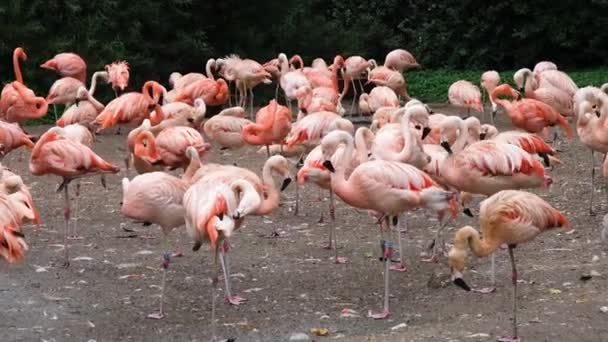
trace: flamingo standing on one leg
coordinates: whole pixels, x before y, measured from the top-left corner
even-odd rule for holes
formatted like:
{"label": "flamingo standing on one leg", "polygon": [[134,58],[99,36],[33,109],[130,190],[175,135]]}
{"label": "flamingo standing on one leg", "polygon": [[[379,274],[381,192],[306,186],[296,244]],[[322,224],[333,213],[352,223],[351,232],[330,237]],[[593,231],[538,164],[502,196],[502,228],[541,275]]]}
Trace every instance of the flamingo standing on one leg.
{"label": "flamingo standing on one leg", "polygon": [[494,253],[501,244],[507,244],[512,268],[512,278],[513,294],[512,298],[513,330],[512,337],[498,339],[498,341],[511,342],[520,341],[517,329],[517,295],[518,275],[513,251],[516,246],[530,241],[543,232],[558,227],[568,227],[568,220],[565,215],[554,208],[538,196],[524,191],[506,190],[497,193],[482,202],[480,212],[480,219],[482,238],[477,230],[470,226],[466,226],[458,230],[455,234],[453,247],[449,253],[448,261],[455,284],[467,291],[472,290],[462,278],[462,272],[466,265],[467,249],[471,249],[476,256],[484,257]]}
{"label": "flamingo standing on one leg", "polygon": [[78,55],[74,53],[61,53],[56,55],[51,59],[48,60],[40,66],[42,68],[55,71],[62,77],[72,77],[77,79],[84,83],[86,80],[86,64],[84,60]]}
{"label": "flamingo standing on one leg", "polygon": [[[348,180],[345,179],[346,165],[350,164],[354,149],[351,135],[341,131],[335,131],[328,134],[322,141],[323,156],[327,159],[323,164],[331,173],[331,187],[337,196],[350,205],[356,208],[371,210],[383,214],[388,225],[389,217],[398,216],[405,212],[421,207],[439,211],[441,216],[451,210],[452,215],[456,215],[457,200],[455,194],[441,189],[436,184],[427,174],[411,165],[395,162],[376,160],[363,163],[353,170]],[[389,314],[389,264],[393,251],[392,241],[381,241],[384,264],[384,305],[383,310],[377,313],[369,312],[369,317],[377,319],[387,318]],[[341,143],[345,143],[345,150],[340,162],[334,167],[330,159],[337,148]]]}
{"label": "flamingo standing on one leg", "polygon": [[283,143],[285,138],[290,131],[291,127],[292,115],[290,110],[286,107],[278,104],[276,100],[271,100],[269,104],[259,110],[256,114],[256,123],[249,124],[243,128],[241,135],[243,140],[247,143],[253,145],[266,145],[268,157],[270,154],[268,146],[274,143]]}
{"label": "flamingo standing on one leg", "polygon": [[491,92],[500,84],[500,76],[498,72],[494,70],[490,70],[483,73],[481,77],[480,82],[482,87],[485,91],[491,104],[491,113],[490,118],[493,125],[494,123],[494,118],[496,114],[497,107],[490,97]]}
{"label": "flamingo standing on one leg", "polygon": [[91,149],[82,144],[75,142],[64,137],[64,130],[60,127],[53,127],[39,138],[32,152],[29,166],[30,172],[34,175],[38,175],[53,174],[62,177],[63,181],[59,188],[64,191],[65,205],[64,217],[65,221],[64,248],[64,267],[69,266],[69,260],[68,243],[67,241],[70,217],[70,203],[68,193],[68,186],[71,181],[78,178],[96,174],[111,173],[115,173],[119,172],[119,168],[107,162],[94,153]]}

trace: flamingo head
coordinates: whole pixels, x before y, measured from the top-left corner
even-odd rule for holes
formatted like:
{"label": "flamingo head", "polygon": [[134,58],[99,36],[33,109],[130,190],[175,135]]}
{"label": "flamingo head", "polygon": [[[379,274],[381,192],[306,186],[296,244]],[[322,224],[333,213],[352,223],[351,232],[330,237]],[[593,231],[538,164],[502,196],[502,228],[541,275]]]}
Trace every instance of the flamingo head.
{"label": "flamingo head", "polygon": [[520,92],[514,89],[508,84],[504,84],[497,86],[491,93],[493,97],[495,97],[501,95],[507,96],[516,99],[520,98],[521,96]]}
{"label": "flamingo head", "polygon": [[22,61],[26,61],[28,56],[27,55],[22,47],[18,47],[16,48],[15,49],[13,55],[18,59]]}
{"label": "flamingo head", "polygon": [[496,127],[492,125],[488,124],[482,124],[481,127],[479,137],[480,140],[490,139],[497,135],[498,131]]}
{"label": "flamingo head", "polygon": [[0,229],[0,256],[6,260],[10,263],[14,263],[20,261],[24,258],[24,254],[28,247],[24,239],[24,234],[17,228],[9,226],[5,226]]}
{"label": "flamingo head", "polygon": [[127,86],[129,81],[130,75],[129,66],[126,61],[117,61],[113,63],[105,66],[105,69],[109,76],[110,81],[112,85],[112,88],[116,89],[120,89],[122,92]]}
{"label": "flamingo head", "polygon": [[57,69],[57,62],[54,58],[49,60],[48,60],[44,63],[39,66],[44,69],[56,71]]}
{"label": "flamingo head", "polygon": [[531,70],[526,68],[521,68],[523,69],[520,69],[514,74],[513,79],[515,84],[520,91],[523,91],[524,88],[526,83],[526,79],[533,75]]}

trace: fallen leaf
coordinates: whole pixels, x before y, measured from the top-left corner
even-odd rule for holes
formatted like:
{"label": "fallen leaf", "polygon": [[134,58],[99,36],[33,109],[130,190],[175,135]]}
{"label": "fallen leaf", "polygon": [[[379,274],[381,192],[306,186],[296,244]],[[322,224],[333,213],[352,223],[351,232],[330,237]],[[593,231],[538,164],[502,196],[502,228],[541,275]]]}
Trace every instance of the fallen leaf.
{"label": "fallen leaf", "polygon": [[310,330],[312,334],[316,335],[317,336],[328,336],[330,332],[327,328],[314,328]]}
{"label": "fallen leaf", "polygon": [[560,289],[552,288],[548,290],[550,291],[549,292],[552,294],[560,294],[563,292]]}

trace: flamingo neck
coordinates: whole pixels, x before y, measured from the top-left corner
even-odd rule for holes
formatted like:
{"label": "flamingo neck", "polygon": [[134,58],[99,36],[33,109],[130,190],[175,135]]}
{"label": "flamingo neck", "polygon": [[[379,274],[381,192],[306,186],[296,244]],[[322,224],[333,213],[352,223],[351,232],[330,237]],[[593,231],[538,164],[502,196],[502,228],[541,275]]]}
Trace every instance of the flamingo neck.
{"label": "flamingo neck", "polygon": [[490,100],[495,104],[503,106],[510,115],[511,112],[511,108],[512,110],[513,105],[510,101],[497,98],[499,94],[493,91],[490,95]]}
{"label": "flamingo neck", "polygon": [[20,55],[18,51],[19,50],[16,50],[13,55],[13,65],[15,76],[16,81],[22,84],[23,84],[23,79],[21,70],[20,65]]}
{"label": "flamingo neck", "polygon": [[277,188],[272,175],[273,165],[267,161],[263,168],[262,175],[262,179],[264,184],[267,188],[267,196],[262,202],[259,208],[256,213],[260,215],[265,215],[270,213],[277,208],[279,203],[280,197],[280,193]]}
{"label": "flamingo neck", "polygon": [[468,133],[468,128],[465,121],[463,120],[458,120],[458,127],[459,133],[457,138],[452,147],[453,152],[456,153],[462,150],[465,146],[467,142],[469,134]]}
{"label": "flamingo neck", "polygon": [[484,257],[489,255],[493,253],[500,245],[497,241],[485,239],[480,238],[479,232],[471,226],[466,226],[457,231],[454,240],[454,247],[461,250],[465,250],[469,247],[477,257]]}
{"label": "flamingo neck", "polygon": [[155,105],[154,115],[153,116],[150,112],[150,122],[152,126],[154,126],[160,124],[166,117],[166,116],[161,106],[157,103]]}
{"label": "flamingo neck", "polygon": [[355,148],[356,160],[360,163],[366,162],[368,159],[368,153],[367,144],[365,138],[365,133],[363,129],[358,129],[355,134]]}
{"label": "flamingo neck", "polygon": [[105,76],[107,79],[108,75],[107,72],[103,71],[98,71],[93,74],[90,87],[88,91],[91,96],[93,96],[96,90],[97,83],[100,76]]}
{"label": "flamingo neck", "polygon": [[352,137],[346,133],[343,142],[345,146],[343,153],[340,159],[334,166],[336,172],[331,173],[331,188],[335,193],[338,196],[349,205],[360,208],[365,208],[366,201],[350,182],[345,178],[346,167],[352,163],[353,150],[354,150]]}
{"label": "flamingo neck", "polygon": [[280,70],[281,76],[283,76],[288,73],[289,67],[289,63],[287,59],[286,58],[282,60],[281,61],[281,66]]}
{"label": "flamingo neck", "polygon": [[[338,68],[336,63],[334,63],[334,66],[332,72],[332,85],[336,93],[340,93],[339,90],[338,72]],[[346,88],[346,81],[344,87]]]}
{"label": "flamingo neck", "polygon": [[214,77],[213,72],[212,74],[211,68],[212,64],[216,61],[212,59],[209,59],[206,64],[206,74],[207,78],[212,79],[210,80],[215,80]]}

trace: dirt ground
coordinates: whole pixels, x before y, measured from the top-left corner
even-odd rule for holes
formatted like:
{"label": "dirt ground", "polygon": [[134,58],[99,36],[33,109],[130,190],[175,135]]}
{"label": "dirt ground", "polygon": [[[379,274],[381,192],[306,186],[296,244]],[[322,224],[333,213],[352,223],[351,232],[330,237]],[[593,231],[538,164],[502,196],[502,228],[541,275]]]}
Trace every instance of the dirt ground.
{"label": "dirt ground", "polygon": [[[247,304],[236,307],[225,304],[218,296],[217,331],[219,336],[244,341],[287,341],[292,333],[304,332],[317,341],[336,339],[346,341],[491,341],[510,334],[511,303],[510,268],[507,251],[499,251],[497,259],[497,292],[486,295],[464,292],[449,282],[449,272],[444,259],[438,265],[420,262],[438,224],[419,211],[410,215],[405,252],[409,270],[405,273],[391,272],[391,317],[386,320],[374,321],[366,317],[368,309],[379,309],[382,301],[382,263],[377,260],[380,253],[378,228],[366,212],[359,212],[339,202],[337,209],[337,230],[341,255],[348,257],[348,264],[336,265],[332,261],[333,252],[320,248],[326,241],[327,224],[317,224],[320,213],[327,211],[327,202],[318,202],[319,191],[311,184],[301,189],[302,206],[300,216],[294,216],[295,190],[293,184],[284,193],[284,204],[270,217],[248,217],[232,241],[232,273],[234,292],[248,298]],[[0,329],[3,341],[204,341],[210,340],[211,288],[209,279],[214,274],[212,254],[207,247],[192,253],[192,243],[183,227],[170,234],[170,241],[184,251],[184,258],[174,258],[168,270],[165,319],[160,321],[146,319],[146,315],[157,309],[161,277],[160,256],[164,250],[162,233],[157,226],[143,227],[120,216],[121,180],[125,172],[107,178],[107,190],[101,188],[98,177],[83,180],[78,214],[79,232],[85,239],[71,241],[71,266],[67,269],[53,266],[62,260],[63,198],[55,192],[58,182],[56,176],[34,177],[28,173],[28,151],[18,151],[7,157],[3,162],[18,172],[30,186],[43,222],[40,230],[31,225],[24,228],[30,249],[24,263],[17,265],[0,265]],[[588,214],[588,199],[590,192],[590,153],[576,140],[561,144],[563,164],[548,172],[555,178],[551,189],[534,191],[568,215],[573,229],[570,233],[558,230],[545,233],[532,242],[518,247],[515,251],[521,278],[519,301],[520,334],[525,341],[608,341],[608,314],[599,309],[608,305],[606,245],[600,241],[601,218],[608,210],[602,179],[598,178],[597,217]],[[213,149],[208,161],[233,163],[259,171],[265,158],[252,148],[229,152]],[[94,150],[109,161],[122,165],[126,135],[102,135]],[[489,260],[472,259],[464,277],[471,284],[481,286],[489,284]],[[446,239],[450,242],[455,228],[468,224],[477,225],[476,218],[460,217],[451,227]],[[311,328],[328,328],[328,337],[312,336]],[[343,309],[355,310],[356,317],[340,317]],[[444,113],[455,113],[454,109],[443,105],[433,107]],[[507,118],[500,116],[499,128],[509,128]],[[281,238],[266,238],[274,230],[281,232]],[[49,127],[31,127],[31,133],[39,133]],[[120,224],[135,230],[136,234],[125,232]],[[580,280],[594,271],[591,280]],[[150,234],[156,238],[142,239]]]}

